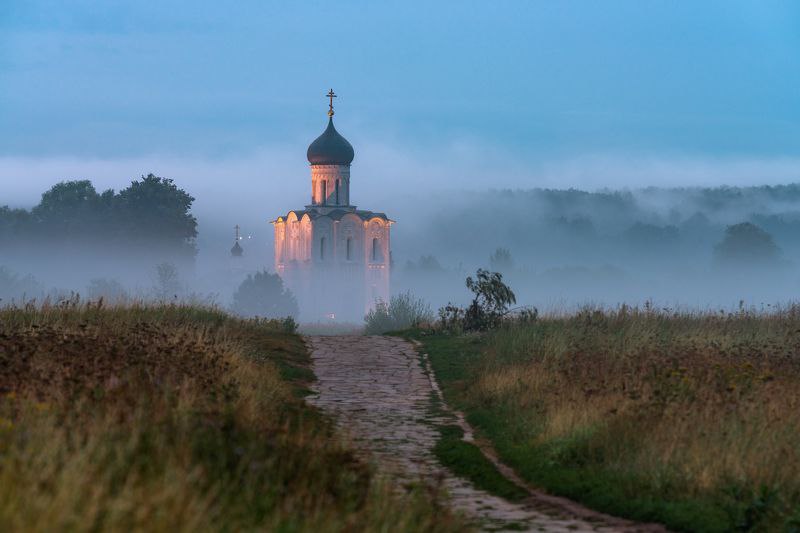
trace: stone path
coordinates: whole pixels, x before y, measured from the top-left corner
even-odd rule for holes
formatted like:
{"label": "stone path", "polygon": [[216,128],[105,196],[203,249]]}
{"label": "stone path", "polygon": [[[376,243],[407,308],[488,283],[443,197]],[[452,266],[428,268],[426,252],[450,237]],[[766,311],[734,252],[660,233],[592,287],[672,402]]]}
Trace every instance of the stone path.
{"label": "stone path", "polygon": [[[423,482],[444,487],[454,507],[469,517],[483,530],[550,531],[664,531],[660,526],[640,525],[591,511],[571,501],[543,494],[527,487],[532,496],[521,503],[512,503],[476,488],[468,481],[456,476],[437,462],[432,450],[439,435],[436,425],[458,423],[464,427],[468,439],[472,432],[460,416],[435,415],[431,413],[431,396],[440,394],[433,377],[426,368],[427,362],[410,342],[395,337],[361,336],[316,336],[307,338],[311,345],[314,370],[318,380],[314,387],[316,393],[308,400],[335,417],[341,430],[350,436],[357,448],[377,463],[380,471],[402,484]],[[521,484],[510,469],[498,464],[504,474]],[[488,457],[494,461],[498,460],[489,452]]]}

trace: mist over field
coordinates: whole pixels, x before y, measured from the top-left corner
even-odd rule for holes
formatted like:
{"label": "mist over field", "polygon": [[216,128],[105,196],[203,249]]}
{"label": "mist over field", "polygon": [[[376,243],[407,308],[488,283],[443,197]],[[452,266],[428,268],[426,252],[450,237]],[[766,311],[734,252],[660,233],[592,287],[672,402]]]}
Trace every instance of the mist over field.
{"label": "mist over field", "polygon": [[[502,272],[517,294],[518,304],[543,309],[570,309],[584,305],[653,304],[658,306],[696,309],[775,305],[793,300],[800,289],[800,186],[791,184],[800,167],[794,160],[721,162],[681,160],[669,162],[597,157],[527,170],[511,158],[493,160],[486,151],[447,159],[458,162],[448,166],[415,153],[415,158],[366,142],[353,168],[352,197],[358,207],[385,212],[396,222],[392,230],[392,293],[411,291],[437,308],[449,302],[463,304],[468,298],[463,279],[481,267]],[[197,219],[196,255],[180,255],[146,241],[135,243],[49,238],[47,232],[20,240],[5,224],[0,259],[7,278],[0,290],[5,301],[49,295],[59,298],[74,292],[89,298],[104,290],[97,284],[112,283],[131,297],[152,297],[160,290],[156,266],[167,261],[178,269],[174,292],[227,306],[244,277],[263,269],[273,271],[271,219],[307,204],[310,181],[301,146],[266,150],[246,159],[188,161],[178,158],[140,158],[120,161],[67,159],[36,162],[5,158],[0,166],[4,178],[26,174],[27,180],[4,180],[14,185],[0,203],[29,210],[39,202],[41,194],[61,179],[90,179],[98,192],[111,188],[119,192],[145,171],[175,180],[175,185],[195,198],[190,211]],[[740,256],[725,259],[716,250],[726,238],[726,228],[748,222],[763,230],[775,249],[743,241]],[[235,224],[242,227],[243,258],[231,258]],[[301,317],[319,317],[325,310],[301,309]],[[102,233],[102,228],[88,228],[88,234]],[[459,179],[464,187],[452,188]]]}

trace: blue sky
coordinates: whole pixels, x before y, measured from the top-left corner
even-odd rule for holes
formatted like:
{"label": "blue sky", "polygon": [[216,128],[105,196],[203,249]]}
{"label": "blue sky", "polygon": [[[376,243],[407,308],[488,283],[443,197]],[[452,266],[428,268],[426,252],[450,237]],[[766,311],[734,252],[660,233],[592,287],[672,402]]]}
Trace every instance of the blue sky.
{"label": "blue sky", "polygon": [[691,157],[800,157],[800,3],[764,1],[594,1],[402,2],[130,1],[4,0],[0,9],[0,157],[145,157],[149,154],[210,157],[252,153],[266,146],[307,143],[323,128],[327,88],[337,90],[337,126],[355,143],[374,142],[420,150],[460,142],[494,147],[520,159],[539,161],[602,153]]}

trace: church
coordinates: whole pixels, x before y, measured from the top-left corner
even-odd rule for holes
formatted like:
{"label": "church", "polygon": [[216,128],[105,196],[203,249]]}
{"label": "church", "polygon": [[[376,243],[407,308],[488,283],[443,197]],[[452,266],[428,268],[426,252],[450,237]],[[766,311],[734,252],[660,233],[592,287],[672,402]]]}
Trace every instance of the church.
{"label": "church", "polygon": [[326,319],[360,322],[377,301],[389,301],[391,271],[390,230],[393,222],[383,213],[359,209],[351,203],[350,191],[351,165],[355,155],[353,147],[334,127],[333,89],[326,96],[330,99],[327,129],[308,146],[307,157],[311,172],[311,202],[302,209],[294,210],[272,221],[274,228],[274,252],[275,270],[296,296],[299,306],[302,320],[316,321]]}

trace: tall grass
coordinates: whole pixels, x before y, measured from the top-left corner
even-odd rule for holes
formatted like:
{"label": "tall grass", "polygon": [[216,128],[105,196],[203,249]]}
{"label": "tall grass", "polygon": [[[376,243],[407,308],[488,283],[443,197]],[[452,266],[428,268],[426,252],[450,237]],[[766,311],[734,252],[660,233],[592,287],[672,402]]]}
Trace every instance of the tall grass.
{"label": "tall grass", "polygon": [[[676,529],[704,531],[792,529],[800,526],[800,307],[791,307],[766,314],[742,310],[738,313],[680,313],[623,307],[616,310],[585,310],[571,316],[546,316],[529,325],[510,325],[479,340],[440,339],[431,345],[435,367],[446,383],[446,391],[469,412],[471,419],[493,440],[503,458],[533,482],[611,512],[663,522]],[[448,352],[442,347],[456,343],[461,347]]]}
{"label": "tall grass", "polygon": [[345,531],[400,530],[456,531],[464,525],[439,504],[438,495],[419,490],[401,494],[392,490],[336,436],[329,421],[303,402],[300,393],[308,378],[307,353],[300,337],[283,332],[281,322],[236,320],[218,310],[180,305],[111,307],[73,304],[0,310],[0,529],[5,531],[94,530],[200,531],[221,530]]}
{"label": "tall grass", "polygon": [[398,331],[433,322],[434,316],[430,306],[423,299],[415,297],[411,292],[407,292],[392,296],[389,302],[378,301],[373,309],[369,311],[365,317],[365,334],[370,335],[378,335],[392,331]]}

